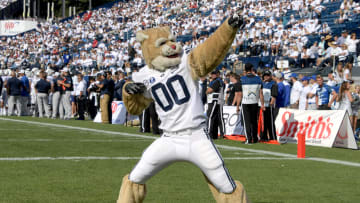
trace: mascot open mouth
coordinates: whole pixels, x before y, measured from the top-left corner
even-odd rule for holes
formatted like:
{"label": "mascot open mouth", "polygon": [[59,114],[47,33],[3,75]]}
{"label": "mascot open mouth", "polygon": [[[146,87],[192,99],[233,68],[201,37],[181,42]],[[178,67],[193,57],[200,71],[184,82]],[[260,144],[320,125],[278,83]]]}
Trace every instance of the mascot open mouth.
{"label": "mascot open mouth", "polygon": [[174,54],[172,55],[166,57],[168,58],[175,58],[179,57],[179,54]]}

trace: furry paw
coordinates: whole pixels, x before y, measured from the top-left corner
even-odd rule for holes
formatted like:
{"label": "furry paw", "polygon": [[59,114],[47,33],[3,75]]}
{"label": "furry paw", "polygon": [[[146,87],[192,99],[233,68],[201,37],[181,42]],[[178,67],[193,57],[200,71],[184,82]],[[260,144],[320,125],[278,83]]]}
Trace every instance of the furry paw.
{"label": "furry paw", "polygon": [[125,91],[129,94],[139,94],[143,93],[146,89],[146,86],[144,84],[140,83],[130,83],[125,86]]}

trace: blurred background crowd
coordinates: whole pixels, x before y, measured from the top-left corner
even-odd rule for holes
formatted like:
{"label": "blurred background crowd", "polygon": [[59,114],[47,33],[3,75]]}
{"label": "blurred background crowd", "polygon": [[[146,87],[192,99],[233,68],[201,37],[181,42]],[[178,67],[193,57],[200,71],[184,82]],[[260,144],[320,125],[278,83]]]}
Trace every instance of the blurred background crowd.
{"label": "blurred background crowd", "polygon": [[[274,107],[291,107],[290,92],[296,91],[298,95],[305,89],[312,100],[305,103],[299,99],[297,108],[308,109],[316,109],[327,102],[318,92],[319,99],[315,101],[317,93],[315,86],[320,83],[315,75],[319,75],[331,89],[329,96],[330,101],[334,90],[337,96],[343,94],[346,89],[353,93],[353,100],[349,99],[350,103],[356,100],[358,91],[354,83],[353,68],[358,66],[359,39],[360,5],[357,0],[332,1],[328,0],[270,0],[222,1],[149,0],[145,1],[120,1],[64,19],[50,19],[46,21],[39,21],[37,29],[15,36],[5,36],[0,38],[1,110],[1,115],[27,115],[67,119],[75,117],[82,120],[88,117],[93,119],[101,105],[101,111],[108,111],[108,115],[101,119],[106,123],[111,122],[111,100],[121,100],[121,89],[126,80],[131,80],[131,74],[137,71],[145,65],[140,46],[135,40],[135,31],[160,26],[169,26],[177,37],[177,41],[183,45],[184,52],[188,53],[211,35],[224,20],[233,13],[239,13],[246,21],[246,26],[238,32],[232,46],[224,60],[217,69],[224,86],[226,104],[237,105],[228,100],[230,92],[226,98],[228,86],[240,81],[235,79],[244,73],[245,64],[252,64],[256,73],[261,76],[268,70],[276,83],[283,83],[288,94],[289,102],[282,104],[277,100]],[[200,93],[209,84],[212,76],[199,81]],[[329,108],[345,108],[336,106],[336,101],[347,97],[335,97]],[[7,1],[1,1],[0,6],[6,6]],[[281,66],[279,61],[286,61],[286,65]],[[304,88],[315,84],[314,88]],[[12,78],[18,78],[19,82]]]}

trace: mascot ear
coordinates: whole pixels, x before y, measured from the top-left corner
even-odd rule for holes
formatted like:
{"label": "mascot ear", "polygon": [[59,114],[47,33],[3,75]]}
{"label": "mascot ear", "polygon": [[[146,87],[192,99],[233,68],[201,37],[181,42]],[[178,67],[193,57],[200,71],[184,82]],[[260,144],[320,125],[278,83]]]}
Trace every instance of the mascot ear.
{"label": "mascot ear", "polygon": [[141,43],[145,40],[149,38],[150,37],[141,31],[138,31],[136,34],[136,41],[140,42]]}

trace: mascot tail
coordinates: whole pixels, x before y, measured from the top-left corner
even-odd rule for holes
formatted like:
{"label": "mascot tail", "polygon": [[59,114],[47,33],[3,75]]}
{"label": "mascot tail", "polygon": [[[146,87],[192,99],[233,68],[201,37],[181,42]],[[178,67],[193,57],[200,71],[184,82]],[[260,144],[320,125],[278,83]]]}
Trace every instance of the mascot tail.
{"label": "mascot tail", "polygon": [[126,175],[123,179],[122,184],[117,202],[118,203],[142,203],[145,197],[146,193],[146,189],[145,184],[137,184],[133,182],[130,181],[128,177],[130,175]]}
{"label": "mascot tail", "polygon": [[234,193],[227,194],[219,192],[212,183],[211,184],[207,178],[206,178],[208,185],[217,203],[250,203],[250,201],[248,201],[246,193],[243,186],[239,181],[235,181],[237,187],[236,188],[233,192]]}

